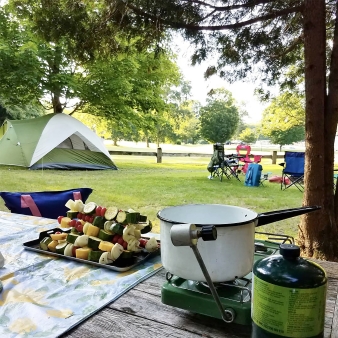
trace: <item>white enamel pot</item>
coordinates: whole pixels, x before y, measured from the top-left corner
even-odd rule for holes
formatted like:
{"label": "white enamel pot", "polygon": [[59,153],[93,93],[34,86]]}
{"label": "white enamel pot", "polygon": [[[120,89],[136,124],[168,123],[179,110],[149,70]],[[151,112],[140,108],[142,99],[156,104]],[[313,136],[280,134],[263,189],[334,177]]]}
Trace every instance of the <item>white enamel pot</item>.
{"label": "white enamel pot", "polygon": [[219,282],[230,281],[247,275],[252,269],[254,257],[254,245],[255,227],[296,216],[320,209],[321,208],[317,206],[292,209],[280,210],[259,214],[251,210],[235,206],[215,204],[192,204],[170,207],[166,208],[158,212],[157,216],[160,220],[161,258],[164,268],[169,272],[182,278],[197,281],[206,281],[203,273],[196,259],[192,250],[189,246],[174,246],[171,240],[170,229],[175,224],[195,224],[200,231],[204,225],[215,225],[217,232],[217,239],[213,241],[204,241],[201,239],[197,242],[197,246],[211,278],[212,282]]}

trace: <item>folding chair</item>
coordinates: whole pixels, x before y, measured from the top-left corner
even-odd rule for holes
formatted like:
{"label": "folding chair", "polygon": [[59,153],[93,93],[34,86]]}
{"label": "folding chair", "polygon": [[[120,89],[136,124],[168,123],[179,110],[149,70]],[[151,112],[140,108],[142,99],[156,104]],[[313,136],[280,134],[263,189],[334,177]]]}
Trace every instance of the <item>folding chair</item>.
{"label": "folding chair", "polygon": [[249,156],[251,151],[251,149],[250,145],[243,145],[241,144],[236,147],[236,151],[238,156],[238,159],[239,161],[244,163],[242,166],[241,171],[245,174],[247,171],[249,163],[252,163],[252,161]]}
{"label": "folding chair", "polygon": [[225,158],[224,151],[224,144],[217,143],[213,145],[214,152],[212,157],[209,163],[207,168],[210,173],[208,178],[211,179],[218,177],[222,181],[224,175],[227,179],[231,179],[233,177],[240,181],[237,174],[236,169],[234,169],[238,167],[238,163],[234,164],[231,159]]}
{"label": "folding chair", "polygon": [[304,178],[305,156],[305,152],[290,152],[286,151],[284,157],[285,162],[279,165],[283,166],[281,183],[281,190],[285,190],[290,187],[295,186],[300,192],[304,191]]}
{"label": "folding chair", "polygon": [[13,213],[56,219],[59,216],[64,216],[68,210],[68,209],[65,205],[70,198],[74,200],[81,199],[84,204],[93,190],[90,188],[77,188],[73,189],[60,191],[50,191],[28,192],[0,192],[0,195],[4,201],[7,208]]}
{"label": "folding chair", "polygon": [[249,145],[238,145],[236,148],[237,156],[239,160],[240,161],[244,163],[242,166],[241,171],[245,174],[247,173],[248,167],[250,163],[260,163],[262,158],[262,155],[255,155],[251,154],[251,146]]}
{"label": "folding chair", "polygon": [[273,172],[269,172],[267,173],[261,173],[260,182],[258,183],[262,186],[264,186],[264,182],[268,180],[269,180],[269,175]]}

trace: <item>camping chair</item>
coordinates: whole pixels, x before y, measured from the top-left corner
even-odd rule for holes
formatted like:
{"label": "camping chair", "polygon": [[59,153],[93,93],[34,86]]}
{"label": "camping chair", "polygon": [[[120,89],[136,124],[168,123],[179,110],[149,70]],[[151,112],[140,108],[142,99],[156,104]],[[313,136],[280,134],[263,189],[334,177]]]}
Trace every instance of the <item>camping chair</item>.
{"label": "camping chair", "polygon": [[[241,171],[245,174],[247,173],[248,167],[250,163],[260,163],[262,158],[262,155],[255,155],[251,154],[251,146],[249,145],[245,145],[241,144],[236,147],[237,156],[239,160],[240,161],[244,163],[241,168]],[[253,155],[253,159],[252,157]]]}
{"label": "camping chair", "polygon": [[269,175],[273,173],[272,172],[268,172],[266,173],[261,173],[260,182],[259,181],[260,186],[264,186],[264,182],[269,180]]}
{"label": "camping chair", "polygon": [[209,179],[213,179],[214,177],[218,177],[222,181],[224,175],[228,179],[235,177],[239,180],[238,176],[235,169],[238,165],[237,161],[234,166],[231,158],[225,158],[224,151],[224,144],[217,143],[213,145],[214,152],[212,157],[207,167],[208,171],[210,172]]}
{"label": "camping chair", "polygon": [[243,163],[241,167],[241,171],[245,174],[246,174],[248,167],[249,164],[253,162],[250,158],[251,149],[250,145],[245,145],[241,144],[236,147],[237,157],[238,155],[238,160]]}
{"label": "camping chair", "polygon": [[245,186],[254,187],[264,186],[264,181],[268,180],[269,174],[271,174],[271,172],[265,173],[262,172],[263,168],[259,163],[250,163],[249,165],[248,163],[248,168],[245,176],[245,180],[244,184]]}
{"label": "camping chair", "polygon": [[239,160],[246,163],[250,163],[252,162],[249,156],[251,152],[251,147],[250,145],[240,144],[236,147],[236,150]]}
{"label": "camping chair", "polygon": [[292,186],[296,186],[299,191],[304,191],[304,174],[305,156],[305,152],[290,152],[286,151],[284,157],[285,162],[279,165],[283,166],[281,183],[281,190],[285,190]]}
{"label": "camping chair", "polygon": [[29,192],[0,192],[0,195],[4,201],[7,208],[13,213],[56,219],[60,216],[65,216],[69,210],[65,205],[69,199],[76,200],[80,198],[84,204],[93,190],[90,188],[77,188],[63,191],[51,191]]}
{"label": "camping chair", "polygon": [[238,159],[236,155],[230,154],[232,155],[226,155],[224,159],[224,170],[227,177],[229,179],[233,177],[240,181],[238,174],[239,163]]}

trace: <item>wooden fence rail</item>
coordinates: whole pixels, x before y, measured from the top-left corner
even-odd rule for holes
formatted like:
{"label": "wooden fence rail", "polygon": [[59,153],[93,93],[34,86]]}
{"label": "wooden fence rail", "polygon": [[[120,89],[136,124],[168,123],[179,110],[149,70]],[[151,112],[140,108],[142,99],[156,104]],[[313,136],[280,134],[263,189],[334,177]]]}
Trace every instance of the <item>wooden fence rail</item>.
{"label": "wooden fence rail", "polygon": [[[157,159],[157,163],[162,163],[162,160],[163,156],[176,157],[211,157],[212,155],[213,154],[191,153],[167,153],[162,151],[162,148],[157,148],[157,152],[145,151],[141,152],[133,151],[121,151],[109,150],[110,155],[121,155],[142,156],[155,156]],[[285,155],[279,155],[278,156],[277,151],[272,151],[272,155],[262,155],[262,158],[272,159],[272,164],[276,164],[278,158],[279,159],[283,159]]]}

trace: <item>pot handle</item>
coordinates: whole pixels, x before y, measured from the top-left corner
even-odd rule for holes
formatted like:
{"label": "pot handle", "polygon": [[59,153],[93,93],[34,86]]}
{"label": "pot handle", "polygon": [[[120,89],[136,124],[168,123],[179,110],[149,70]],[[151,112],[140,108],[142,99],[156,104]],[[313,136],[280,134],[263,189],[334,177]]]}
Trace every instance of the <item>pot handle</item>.
{"label": "pot handle", "polygon": [[321,206],[308,206],[304,207],[290,209],[287,209],[279,210],[263,213],[258,214],[256,227],[272,223],[278,221],[301,215],[307,213],[321,209]]}

